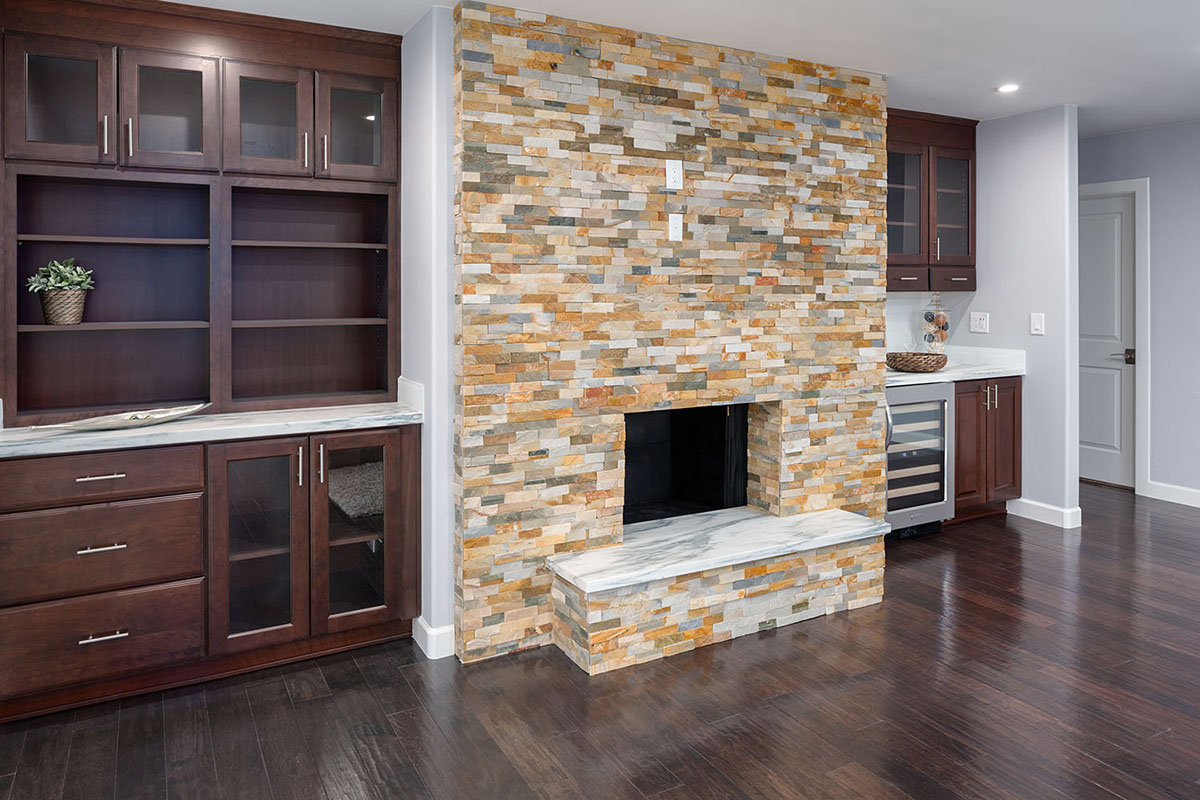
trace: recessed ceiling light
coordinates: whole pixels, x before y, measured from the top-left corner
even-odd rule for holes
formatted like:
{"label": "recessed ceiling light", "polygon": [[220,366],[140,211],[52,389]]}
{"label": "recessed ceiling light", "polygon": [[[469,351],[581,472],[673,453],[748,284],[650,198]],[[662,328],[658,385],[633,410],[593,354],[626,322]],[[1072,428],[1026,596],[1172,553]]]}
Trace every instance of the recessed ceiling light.
{"label": "recessed ceiling light", "polygon": [[1006,83],[997,87],[996,91],[1003,93],[1012,93],[1018,91],[1019,85],[1015,83]]}

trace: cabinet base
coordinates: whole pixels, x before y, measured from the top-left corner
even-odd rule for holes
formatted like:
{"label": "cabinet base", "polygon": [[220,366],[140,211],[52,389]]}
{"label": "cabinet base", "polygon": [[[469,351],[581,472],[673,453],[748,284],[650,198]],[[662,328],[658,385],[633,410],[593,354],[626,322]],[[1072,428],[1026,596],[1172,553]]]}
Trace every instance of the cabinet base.
{"label": "cabinet base", "polygon": [[950,525],[983,518],[1007,515],[1006,502],[1002,501],[995,503],[987,504],[960,509],[956,509],[955,516],[950,520],[946,521],[943,525]]}
{"label": "cabinet base", "polygon": [[412,636],[412,620],[396,620],[384,624],[277,645],[243,653],[216,657],[135,674],[62,688],[0,701],[0,723],[6,722],[116,699],[218,679]]}

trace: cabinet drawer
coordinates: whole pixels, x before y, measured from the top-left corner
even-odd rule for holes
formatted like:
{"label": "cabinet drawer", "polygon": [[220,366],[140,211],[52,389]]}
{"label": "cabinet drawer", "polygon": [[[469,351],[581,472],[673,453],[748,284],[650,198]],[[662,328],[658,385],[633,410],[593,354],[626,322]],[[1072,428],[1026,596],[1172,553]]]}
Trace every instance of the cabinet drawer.
{"label": "cabinet drawer", "polygon": [[99,453],[43,458],[0,461],[0,485],[5,489],[0,495],[0,511],[45,508],[141,496],[178,493],[203,488],[203,446],[197,445],[177,447]]}
{"label": "cabinet drawer", "polygon": [[976,291],[976,272],[974,267],[931,267],[930,272],[930,290],[935,291]]}
{"label": "cabinet drawer", "polygon": [[929,267],[889,267],[886,272],[887,291],[929,291]]}
{"label": "cabinet drawer", "polygon": [[74,683],[84,682],[203,657],[203,578],[0,610],[0,696],[9,697]]}
{"label": "cabinet drawer", "polygon": [[0,515],[0,606],[5,606],[184,578],[202,574],[203,512],[202,493],[189,495]]}

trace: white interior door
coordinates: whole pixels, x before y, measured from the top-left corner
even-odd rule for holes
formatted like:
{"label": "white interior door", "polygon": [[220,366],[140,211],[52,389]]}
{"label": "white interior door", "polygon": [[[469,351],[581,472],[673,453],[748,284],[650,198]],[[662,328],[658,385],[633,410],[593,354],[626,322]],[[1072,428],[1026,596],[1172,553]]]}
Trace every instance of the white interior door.
{"label": "white interior door", "polygon": [[1079,204],[1080,330],[1080,477],[1131,487],[1134,482],[1134,440],[1135,364],[1126,363],[1125,352],[1136,354],[1134,308],[1134,207],[1133,194],[1082,200]]}

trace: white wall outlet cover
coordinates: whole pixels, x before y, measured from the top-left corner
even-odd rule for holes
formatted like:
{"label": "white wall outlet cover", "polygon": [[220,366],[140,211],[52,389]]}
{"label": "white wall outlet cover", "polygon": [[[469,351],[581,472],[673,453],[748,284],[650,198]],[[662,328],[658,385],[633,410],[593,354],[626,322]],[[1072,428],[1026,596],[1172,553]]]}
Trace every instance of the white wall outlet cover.
{"label": "white wall outlet cover", "polygon": [[683,241],[683,223],[682,214],[674,214],[669,214],[669,239],[672,241]]}
{"label": "white wall outlet cover", "polygon": [[679,190],[683,188],[683,164],[681,160],[666,160],[666,189],[672,189]]}
{"label": "white wall outlet cover", "polygon": [[969,317],[969,330],[973,333],[989,333],[990,321],[989,313],[985,312],[970,312]]}
{"label": "white wall outlet cover", "polygon": [[1031,312],[1030,317],[1029,326],[1031,335],[1045,335],[1045,314],[1040,312]]}

